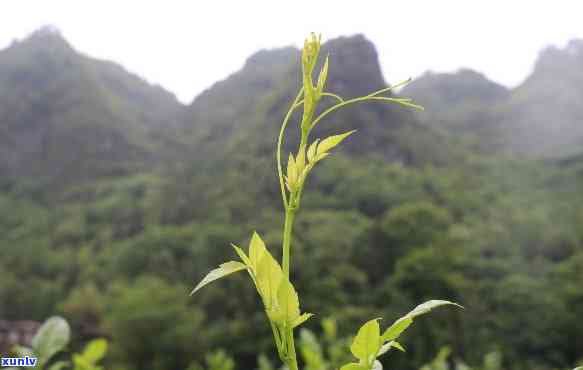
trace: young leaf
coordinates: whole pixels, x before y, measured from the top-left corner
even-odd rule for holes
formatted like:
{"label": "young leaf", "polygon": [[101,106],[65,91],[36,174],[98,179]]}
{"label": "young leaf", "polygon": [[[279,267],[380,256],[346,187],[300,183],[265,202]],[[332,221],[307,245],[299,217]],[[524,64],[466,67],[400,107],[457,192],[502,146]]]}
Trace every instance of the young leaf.
{"label": "young leaf", "polygon": [[304,172],[304,168],[306,168],[306,152],[305,148],[301,148],[296,158],[296,170],[298,174],[298,178],[302,176],[302,172]]}
{"label": "young leaf", "polygon": [[324,88],[327,78],[329,63],[329,56],[326,56],[326,58],[323,66],[318,78],[317,87],[317,92],[320,97],[321,95],[324,90]]}
{"label": "young leaf", "polygon": [[353,130],[342,134],[336,135],[331,136],[321,141],[322,142],[318,145],[317,152],[319,154],[327,153],[328,152],[335,147],[340,144],[343,140],[356,131],[357,130]]}
{"label": "young leaf", "polygon": [[366,370],[368,369],[364,366],[357,363],[351,363],[344,365],[339,369],[342,370]]}
{"label": "young leaf", "polygon": [[303,313],[292,323],[292,327],[294,328],[302,324],[313,316],[315,316],[311,313]]}
{"label": "young leaf", "polygon": [[307,158],[310,163],[313,162],[316,155],[317,151],[316,151],[319,140],[320,139],[316,139],[309,147],[307,153]]}
{"label": "young leaf", "polygon": [[233,247],[240,258],[247,266],[252,267],[251,261],[249,258],[241,248],[236,245],[232,243],[231,244],[232,248]]}
{"label": "young leaf", "polygon": [[319,153],[316,157],[314,161],[314,162],[318,162],[322,160],[331,154],[329,153]]}
{"label": "young leaf", "polygon": [[378,321],[380,319],[373,319],[364,324],[359,330],[350,348],[353,355],[364,363],[369,364],[376,356],[379,350],[381,344],[380,329]]}
{"label": "young leaf", "polygon": [[57,353],[63,350],[70,340],[70,328],[66,320],[60,317],[52,317],[47,320],[39,329],[37,333],[33,338],[31,344],[34,351],[38,358],[38,362],[37,366],[42,367]]}
{"label": "young leaf", "polygon": [[229,275],[233,273],[247,268],[246,264],[236,261],[230,261],[220,265],[218,268],[211,270],[197,286],[193,290],[190,294],[190,296],[206,285],[225,276]]}
{"label": "young leaf", "polygon": [[455,303],[449,301],[441,300],[431,300],[426,302],[415,307],[414,309],[404,316],[395,321],[390,327],[386,329],[382,336],[382,341],[390,341],[398,338],[412,323],[414,318],[421,315],[425,314],[429,312],[433,309],[441,306],[448,305],[453,305],[458,307],[463,308],[463,307]]}
{"label": "young leaf", "polygon": [[410,326],[413,320],[410,316],[406,315],[407,316],[402,317],[397,320],[388,328],[384,332],[382,337],[383,341],[391,341],[398,338],[401,334],[403,332]]}
{"label": "young leaf", "polygon": [[95,364],[101,360],[105,355],[107,351],[107,341],[104,339],[94,339],[87,344],[82,353],[83,358],[87,360],[90,364]]}
{"label": "young leaf", "polygon": [[256,271],[261,259],[263,258],[266,253],[266,249],[265,244],[259,235],[255,232],[254,232],[251,239],[249,247],[249,256],[251,267]]}
{"label": "young leaf", "polygon": [[290,191],[294,189],[297,182],[298,176],[300,174],[298,174],[294,158],[292,154],[290,153],[289,155],[287,169],[286,176],[287,174],[287,184]]}
{"label": "young leaf", "polygon": [[375,360],[371,369],[372,370],[383,370],[383,367],[381,362],[377,360]]}
{"label": "young leaf", "polygon": [[283,274],[280,265],[266,249],[264,256],[259,263],[257,270],[257,283],[260,295],[262,296],[266,310],[271,310],[277,301],[277,294]]}
{"label": "young leaf", "polygon": [[91,364],[80,354],[73,354],[72,358],[75,370],[88,370],[92,368]]}
{"label": "young leaf", "polygon": [[384,354],[390,350],[394,348],[395,348],[403,352],[405,352],[405,350],[403,346],[398,342],[394,341],[390,341],[386,343],[380,348],[380,349],[377,356],[378,357]]}
{"label": "young leaf", "polygon": [[298,294],[292,284],[289,280],[284,278],[281,281],[278,291],[278,300],[280,307],[282,315],[282,320],[286,321],[291,327],[295,321],[299,319],[300,315],[299,302]]}
{"label": "young leaf", "polygon": [[464,307],[456,303],[444,300],[430,300],[415,307],[408,315],[414,318],[421,315],[425,314],[429,312],[433,309],[442,306],[449,305],[453,305],[462,308]]}

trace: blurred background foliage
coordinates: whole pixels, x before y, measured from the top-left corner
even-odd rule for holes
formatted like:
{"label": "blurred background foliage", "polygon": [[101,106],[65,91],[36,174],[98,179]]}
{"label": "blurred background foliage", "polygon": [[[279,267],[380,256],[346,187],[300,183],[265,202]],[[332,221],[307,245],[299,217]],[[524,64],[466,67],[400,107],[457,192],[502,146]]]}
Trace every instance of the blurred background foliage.
{"label": "blurred background foliage", "polygon": [[[290,48],[259,52],[248,59],[243,69],[201,94],[189,106],[180,105],[173,96],[115,65],[78,54],[56,31],[44,29],[0,52],[0,319],[42,321],[57,312],[71,323],[76,346],[98,336],[110,340],[105,368],[135,370],[189,369],[194,370],[273,369],[274,351],[259,302],[246,277],[236,275],[190,299],[188,290],[211,268],[232,255],[231,242],[245,244],[255,228],[264,236],[272,253],[279,254],[282,216],[273,157],[275,136],[282,116],[298,86],[298,50]],[[574,41],[566,50],[554,49],[544,52],[527,82],[513,90],[503,89],[476,72],[424,76],[401,92],[427,107],[422,114],[394,106],[361,105],[334,116],[319,127],[316,138],[357,126],[359,132],[311,177],[297,222],[293,275],[305,309],[318,314],[300,334],[300,350],[306,370],[334,369],[347,358],[349,337],[365,319],[382,316],[387,322],[409,311],[416,303],[436,297],[463,303],[467,310],[438,312],[432,321],[421,319],[403,340],[409,352],[385,357],[387,367],[403,369],[564,369],[583,359],[583,174],[582,89],[583,43]],[[329,41],[323,51],[332,50],[329,90],[349,97],[384,86],[374,46],[361,35]]]}

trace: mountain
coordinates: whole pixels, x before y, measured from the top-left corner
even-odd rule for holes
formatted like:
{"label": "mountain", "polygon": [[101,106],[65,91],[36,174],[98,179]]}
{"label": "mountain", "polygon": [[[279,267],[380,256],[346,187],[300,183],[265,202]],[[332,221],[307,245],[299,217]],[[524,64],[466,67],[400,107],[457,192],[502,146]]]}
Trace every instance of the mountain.
{"label": "mountain", "polygon": [[222,81],[216,83],[210,88],[201,93],[185,110],[183,134],[190,142],[195,141],[201,145],[196,147],[200,154],[208,155],[210,151],[216,156],[237,131],[252,124],[249,120],[253,120],[259,107],[259,103],[279,88],[281,83],[294,67],[293,60],[298,56],[296,48],[289,47],[275,50],[262,50],[248,58],[243,68]]}
{"label": "mountain", "polygon": [[[45,27],[0,52],[0,174],[3,178],[30,179],[40,187],[55,188],[105,177],[118,176],[164,167],[170,161],[180,168],[180,164],[213,166],[214,162],[227,157],[246,158],[245,154],[270,160],[273,144],[280,122],[299,86],[299,50],[292,47],[260,51],[249,57],[242,69],[204,92],[188,106],[181,105],[172,94],[157,86],[153,86],[115,63],[95,59],[78,53],[55,28]],[[409,108],[372,103],[347,108],[343,114],[330,116],[313,135],[319,137],[356,128],[360,131],[346,146],[346,151],[355,155],[376,155],[391,161],[403,163],[446,162],[448,154],[439,149],[445,138],[419,124]],[[330,53],[331,63],[328,89],[346,97],[354,97],[385,87],[374,45],[362,35],[331,40],[323,46],[322,55]]]}
{"label": "mountain", "polygon": [[562,49],[555,47],[549,47],[541,52],[531,75],[519,86],[513,90],[511,98],[504,110],[504,118],[501,126],[508,128],[507,139],[510,146],[520,153],[524,153],[536,156],[553,157],[563,157],[583,152],[583,111],[581,104],[583,97],[583,40],[572,40]]}
{"label": "mountain", "polygon": [[[268,207],[278,203],[279,189],[274,177],[275,169],[274,151],[281,122],[300,87],[300,50],[291,47],[262,50],[249,57],[241,69],[201,94],[187,107],[184,117],[184,125],[179,135],[181,141],[188,149],[182,162],[174,165],[175,170],[164,202],[172,211],[167,212],[172,222],[180,223],[214,213],[209,205],[223,203],[225,199],[236,200],[229,205],[229,212],[238,221],[244,209]],[[341,156],[409,166],[442,165],[455,162],[464,151],[462,146],[451,145],[449,136],[421,124],[410,108],[393,104],[363,103],[344,108],[341,113],[334,113],[322,120],[312,133],[312,140],[355,129],[359,130],[335,152],[333,156]],[[387,86],[382,75],[376,50],[373,44],[361,35],[330,40],[322,46],[321,55],[331,54],[327,90],[347,98],[364,95]],[[290,122],[284,144],[284,154],[296,149],[299,139],[299,112],[295,113]],[[325,100],[322,109],[334,102]],[[234,196],[243,190],[246,197]],[[317,178],[313,178],[312,185],[318,186]]]}
{"label": "mountain", "polygon": [[435,126],[444,127],[451,130],[476,130],[480,128],[479,116],[485,114],[495,105],[506,101],[510,95],[510,91],[503,86],[488,80],[484,75],[470,69],[462,69],[454,73],[436,73],[428,72],[403,89],[404,94],[415,98],[416,102],[424,106],[425,111],[418,113],[419,118],[429,124]]}
{"label": "mountain", "polygon": [[[240,162],[252,157],[269,161],[280,122],[300,84],[299,67],[300,51],[293,47],[260,51],[249,57],[242,69],[203,92],[187,106],[180,104],[174,96],[160,87],[152,85],[117,64],[88,57],[74,50],[57,30],[44,28],[0,51],[0,174],[4,178],[34,178],[35,183],[50,187],[151,170],[170,164],[212,168],[217,161],[224,163],[233,158]],[[464,153],[469,142],[483,152],[508,152],[537,157],[561,157],[580,153],[583,142],[582,111],[576,103],[583,97],[582,83],[583,41],[572,41],[565,49],[549,48],[542,52],[530,77],[520,86],[512,90],[488,80],[483,74],[466,69],[447,74],[427,73],[402,90],[399,94],[411,97],[426,108],[423,113],[399,106],[374,103],[359,104],[327,117],[314,132],[314,139],[355,128],[360,132],[345,144],[343,152],[359,157],[379,157],[387,161],[412,165],[429,163],[444,164],[453,162]],[[346,98],[362,95],[386,86],[374,45],[362,35],[334,39],[323,45],[322,55],[330,54],[331,64],[327,89]],[[298,140],[292,135],[287,148]]]}
{"label": "mountain", "polygon": [[461,70],[456,73],[426,74],[402,90],[403,94],[411,96],[426,108],[425,112],[418,114],[419,119],[427,125],[440,128],[455,134],[460,134],[472,137],[480,148],[489,151],[503,151],[534,158],[559,158],[583,152],[583,110],[578,104],[583,98],[583,40],[573,40],[564,49],[549,47],[541,52],[532,72],[522,84],[510,90],[489,80],[479,73],[467,70]]}
{"label": "mountain", "polygon": [[114,63],[93,59],[80,54],[73,49],[55,29],[44,28],[35,32],[28,38],[0,51],[0,176],[5,177],[35,177],[37,182],[49,184],[80,181],[99,177],[129,173],[162,156],[162,148],[166,140],[161,134],[178,125],[182,107],[173,95],[159,87],[151,85]]}
{"label": "mountain", "polygon": [[[192,137],[197,137],[202,140],[200,148],[206,148],[205,155],[218,155],[230,147],[230,153],[245,151],[251,155],[271,154],[281,121],[300,86],[300,51],[291,47],[271,50],[263,50],[251,56],[242,69],[223,81],[219,82],[196,98],[188,108],[185,131]],[[436,148],[445,142],[445,138],[420,124],[409,108],[388,104],[366,103],[346,108],[341,115],[332,115],[321,123],[314,133],[314,137],[321,137],[355,128],[360,132],[345,144],[345,151],[355,155],[378,155],[392,162],[413,163],[445,161],[449,153]],[[384,81],[374,45],[361,35],[333,39],[323,45],[321,55],[330,55],[330,67],[327,90],[347,98],[364,95],[387,86]]]}

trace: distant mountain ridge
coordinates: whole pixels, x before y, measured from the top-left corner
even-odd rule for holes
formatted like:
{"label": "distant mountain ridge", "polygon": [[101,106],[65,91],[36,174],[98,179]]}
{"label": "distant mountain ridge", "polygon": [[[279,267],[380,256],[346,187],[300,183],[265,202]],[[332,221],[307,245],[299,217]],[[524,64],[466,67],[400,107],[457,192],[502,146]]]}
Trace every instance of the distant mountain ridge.
{"label": "distant mountain ridge", "polygon": [[182,107],[169,92],[149,84],[115,64],[86,57],[76,52],[56,30],[44,28],[37,31],[24,41],[14,43],[0,53],[0,173],[6,176],[32,176],[50,179],[68,178],[72,180],[87,179],[102,175],[123,174],[155,158],[158,154],[152,149],[161,146],[160,131],[178,125]]}
{"label": "distant mountain ridge", "polygon": [[[44,28],[0,51],[0,176],[32,178],[56,186],[108,176],[118,176],[181,163],[206,163],[238,153],[269,159],[280,120],[299,86],[299,50],[292,47],[260,51],[249,57],[243,68],[200,94],[189,106],[182,105],[172,93],[148,83],[117,64],[84,56],[73,49],[57,30]],[[373,156],[404,164],[445,163],[456,159],[455,151],[467,149],[451,142],[473,142],[482,150],[507,152],[536,157],[564,157],[583,152],[583,110],[579,103],[583,97],[583,41],[573,41],[565,49],[549,48],[542,52],[532,75],[520,86],[511,90],[490,81],[479,73],[466,69],[452,74],[424,74],[400,93],[412,97],[426,107],[425,112],[417,113],[399,106],[369,103],[347,108],[342,115],[330,115],[313,134],[318,137],[357,128],[360,132],[345,144],[345,150],[356,156]],[[331,63],[328,90],[346,97],[362,95],[385,86],[375,46],[362,35],[329,40],[323,47],[322,54],[330,54]]]}
{"label": "distant mountain ridge", "polygon": [[510,90],[496,84],[477,72],[462,70],[452,74],[427,74],[417,79],[403,90],[404,94],[411,96],[427,108],[419,117],[426,125],[442,128],[453,134],[469,134],[476,139],[481,147],[490,150],[503,151],[535,158],[559,158],[583,153],[583,109],[580,103],[583,99],[583,40],[572,40],[565,48],[549,47],[541,52],[533,71],[521,85]]}
{"label": "distant mountain ridge", "polygon": [[[271,153],[281,120],[300,87],[300,51],[289,47],[258,52],[249,58],[242,69],[198,96],[188,108],[185,123],[189,136],[202,138],[201,147],[207,147],[204,155],[218,156],[217,150],[226,153],[246,151],[250,154],[261,155]],[[417,163],[427,161],[440,161],[436,146],[445,142],[445,138],[428,128],[421,126],[409,108],[390,104],[366,103],[346,108],[341,115],[332,115],[321,123],[314,133],[314,139],[356,128],[359,132],[344,145],[345,150],[354,155],[376,155],[391,161],[406,163]],[[387,86],[383,78],[376,50],[373,44],[361,34],[350,37],[342,37],[328,41],[322,47],[321,54],[330,56],[330,71],[326,89],[346,98],[364,95]],[[295,138],[293,132],[288,140],[293,146]],[[443,157],[449,155],[448,150],[443,150]]]}

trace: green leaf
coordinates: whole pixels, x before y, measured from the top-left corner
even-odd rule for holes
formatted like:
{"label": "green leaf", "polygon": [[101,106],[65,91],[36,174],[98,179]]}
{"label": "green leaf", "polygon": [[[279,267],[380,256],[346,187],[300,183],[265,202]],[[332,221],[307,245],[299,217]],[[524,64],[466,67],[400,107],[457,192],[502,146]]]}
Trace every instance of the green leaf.
{"label": "green leaf", "polygon": [[382,336],[382,341],[390,341],[398,338],[412,323],[414,318],[421,315],[425,314],[429,312],[433,309],[442,306],[449,305],[453,305],[458,307],[463,308],[463,307],[455,303],[449,301],[443,300],[431,300],[426,302],[415,307],[414,309],[404,316],[395,321],[390,327],[386,329]]}
{"label": "green leaf", "polygon": [[433,309],[442,306],[449,305],[453,305],[463,309],[463,306],[453,302],[445,300],[431,300],[426,302],[415,307],[408,315],[414,318],[421,315],[425,314],[429,312]]}
{"label": "green leaf", "polygon": [[214,281],[224,277],[233,273],[247,268],[246,264],[236,261],[230,261],[220,265],[218,268],[211,270],[197,286],[193,290],[190,294],[191,295],[199,290],[206,285]]}
{"label": "green leaf", "polygon": [[381,343],[380,330],[378,319],[373,319],[364,324],[359,330],[350,348],[353,355],[364,363],[369,364],[376,356],[380,348]]}
{"label": "green leaf", "polygon": [[268,312],[277,304],[277,294],[283,274],[279,264],[267,250],[266,250],[265,254],[259,263],[257,271],[257,282],[259,293],[263,299],[265,307]]}
{"label": "green leaf", "polygon": [[310,163],[314,161],[317,151],[316,151],[318,144],[320,140],[318,139],[316,139],[309,147],[307,153],[307,158]]}
{"label": "green leaf", "polygon": [[295,160],[292,154],[290,153],[289,155],[287,169],[286,173],[288,186],[290,189],[294,189],[297,182],[298,176],[297,168],[296,167]]}
{"label": "green leaf", "polygon": [[301,148],[298,153],[295,160],[297,175],[298,173],[298,178],[301,179],[305,169],[306,165],[306,155],[305,148]]}
{"label": "green leaf", "polygon": [[278,300],[280,307],[282,315],[282,320],[289,324],[291,326],[293,326],[294,322],[299,319],[300,315],[299,302],[298,294],[292,284],[289,280],[284,278],[281,282],[278,291]]}
{"label": "green leaf", "polygon": [[51,317],[41,325],[37,333],[33,338],[31,343],[32,347],[38,358],[38,366],[41,367],[45,364],[57,353],[63,350],[70,340],[70,328],[66,320],[60,317]]}
{"label": "green leaf", "polygon": [[107,350],[107,344],[106,340],[102,339],[97,339],[92,341],[87,345],[82,353],[73,354],[72,358],[74,365],[74,370],[101,370],[104,369],[96,364],[104,357]]}
{"label": "green leaf", "polygon": [[311,313],[303,313],[293,322],[292,327],[294,327],[294,328],[302,324],[313,316],[315,316]]}
{"label": "green leaf", "polygon": [[318,162],[322,160],[331,154],[329,153],[319,153],[314,160],[314,162]]}
{"label": "green leaf", "polygon": [[265,244],[259,235],[255,232],[254,232],[251,239],[249,247],[249,258],[251,266],[256,271],[258,267],[261,260],[266,253],[266,248]]}
{"label": "green leaf", "polygon": [[329,65],[329,56],[326,56],[325,61],[318,78],[317,87],[317,91],[319,95],[321,95],[324,89],[325,83],[326,83]]}
{"label": "green leaf", "polygon": [[390,341],[381,346],[381,347],[378,353],[377,357],[382,355],[394,348],[399,350],[403,352],[405,352],[405,350],[403,346],[398,342],[394,341]]}
{"label": "green leaf", "polygon": [[73,354],[72,358],[75,370],[90,370],[92,367],[90,363],[80,354]]}
{"label": "green leaf", "polygon": [[336,135],[331,136],[321,141],[319,145],[318,144],[317,153],[319,154],[323,154],[328,152],[339,144],[350,135],[356,131],[357,130],[353,130],[342,134]]}
{"label": "green leaf", "polygon": [[107,349],[108,345],[106,340],[101,338],[102,339],[96,339],[89,342],[84,349],[82,353],[83,358],[87,360],[90,364],[95,364],[99,361],[105,356]]}
{"label": "green leaf", "polygon": [[377,360],[375,360],[371,369],[372,370],[383,370],[383,367],[381,362]]}
{"label": "green leaf", "polygon": [[367,368],[357,363],[350,363],[345,365],[344,365],[339,369],[342,370],[367,370]]}
{"label": "green leaf", "polygon": [[397,320],[388,328],[384,332],[382,337],[383,341],[391,341],[398,338],[401,334],[403,332],[410,326],[413,320],[410,316],[406,315],[407,316],[402,317]]}
{"label": "green leaf", "polygon": [[247,266],[252,267],[252,264],[250,259],[249,258],[241,248],[236,245],[232,243],[231,244],[232,248],[233,247],[240,258]]}

